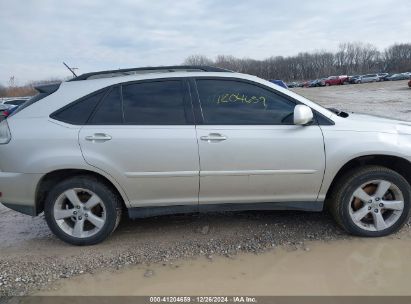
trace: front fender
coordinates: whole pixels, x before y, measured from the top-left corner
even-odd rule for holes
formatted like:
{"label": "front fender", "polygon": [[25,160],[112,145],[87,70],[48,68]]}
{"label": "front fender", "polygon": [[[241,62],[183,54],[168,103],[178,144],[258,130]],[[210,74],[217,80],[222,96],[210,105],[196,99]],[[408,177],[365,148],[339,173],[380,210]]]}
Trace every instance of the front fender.
{"label": "front fender", "polygon": [[341,169],[348,163],[358,158],[366,156],[392,156],[401,158],[410,161],[410,156],[404,151],[411,151],[411,142],[400,140],[400,135],[398,134],[375,132],[341,131],[334,131],[323,126],[326,161],[326,168],[323,181],[318,198],[320,200],[324,200],[331,184]]}

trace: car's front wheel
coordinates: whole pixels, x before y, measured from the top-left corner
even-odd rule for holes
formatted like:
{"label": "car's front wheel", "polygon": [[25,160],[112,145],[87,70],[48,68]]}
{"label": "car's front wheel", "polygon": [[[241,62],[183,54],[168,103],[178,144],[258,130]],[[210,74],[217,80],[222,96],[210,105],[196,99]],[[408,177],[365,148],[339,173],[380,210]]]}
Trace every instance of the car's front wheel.
{"label": "car's front wheel", "polygon": [[329,208],[338,224],[348,232],[355,235],[373,237],[385,236],[394,232],[401,228],[408,219],[410,208],[411,188],[409,184],[402,175],[388,168],[376,166],[370,166],[350,172],[340,179],[336,185],[328,203]]}
{"label": "car's front wheel", "polygon": [[45,205],[45,217],[49,227],[55,235],[65,242],[76,245],[92,245],[100,242],[107,238],[115,229],[119,223],[121,216],[122,207],[120,198],[104,183],[95,178],[86,176],[79,176],[62,181],[52,188],[46,198]]}

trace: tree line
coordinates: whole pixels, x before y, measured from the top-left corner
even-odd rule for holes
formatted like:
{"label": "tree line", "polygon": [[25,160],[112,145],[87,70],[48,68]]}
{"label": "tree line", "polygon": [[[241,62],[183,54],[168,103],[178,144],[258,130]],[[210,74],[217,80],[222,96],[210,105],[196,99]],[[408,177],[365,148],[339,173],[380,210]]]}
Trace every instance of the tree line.
{"label": "tree line", "polygon": [[352,75],[387,72],[388,73],[398,73],[411,71],[411,43],[407,43],[395,44],[382,51],[378,50],[374,45],[357,42],[355,43],[341,43],[336,52],[323,51],[307,52],[303,52],[293,56],[280,56],[270,57],[263,60],[257,60],[249,58],[238,58],[228,55],[219,55],[213,60],[203,55],[192,55],[186,58],[184,62],[185,65],[210,65],[227,69],[238,72],[250,74],[267,79],[281,79],[287,81],[293,81],[315,79],[327,77],[333,75]]}
{"label": "tree line", "polygon": [[[183,63],[185,65],[210,65],[227,69],[238,72],[255,75],[265,79],[281,79],[287,81],[295,81],[308,80],[322,78],[334,75],[353,75],[385,72],[390,73],[411,72],[411,43],[407,43],[395,44],[381,51],[371,44],[357,43],[341,43],[336,52],[323,51],[307,52],[303,52],[293,56],[275,56],[260,60],[248,58],[238,58],[228,55],[219,55],[214,60],[202,55],[192,55],[186,58]],[[7,96],[27,96],[36,94],[34,86],[40,84],[59,81],[59,79],[52,79],[32,82],[22,86],[15,85],[14,77],[11,77],[8,86],[0,86],[0,97]]]}
{"label": "tree line", "polygon": [[16,85],[14,76],[12,76],[9,80],[8,86],[2,86],[0,83],[0,97],[13,97],[32,96],[36,94],[35,86],[40,85],[42,85],[52,83],[61,82],[62,80],[57,78],[53,78],[46,80],[33,81],[28,83],[27,84],[22,86]]}

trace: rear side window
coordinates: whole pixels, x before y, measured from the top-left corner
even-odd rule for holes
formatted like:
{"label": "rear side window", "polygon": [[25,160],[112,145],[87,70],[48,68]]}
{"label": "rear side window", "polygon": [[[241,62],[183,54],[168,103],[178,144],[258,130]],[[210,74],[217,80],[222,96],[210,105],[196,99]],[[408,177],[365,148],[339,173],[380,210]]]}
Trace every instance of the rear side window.
{"label": "rear side window", "polygon": [[185,110],[184,105],[184,97],[182,83],[180,80],[172,80],[168,81],[148,82],[127,85],[123,85],[122,89],[124,116],[124,120],[125,124],[142,125],[179,125],[186,124]]}
{"label": "rear side window", "polygon": [[88,124],[101,125],[115,125],[123,123],[123,116],[122,111],[121,100],[120,87],[114,87],[103,99],[90,120]]}
{"label": "rear side window", "polygon": [[77,125],[81,125],[85,124],[98,103],[104,95],[106,91],[103,91],[96,94],[89,96],[71,104],[69,106],[65,107],[52,115],[51,117],[60,121],[68,123]]}

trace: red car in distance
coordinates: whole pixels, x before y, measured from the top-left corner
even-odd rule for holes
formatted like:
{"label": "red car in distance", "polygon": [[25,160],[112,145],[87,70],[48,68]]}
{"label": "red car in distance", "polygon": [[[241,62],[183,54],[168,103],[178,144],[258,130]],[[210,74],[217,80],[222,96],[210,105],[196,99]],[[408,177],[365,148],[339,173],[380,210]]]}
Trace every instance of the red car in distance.
{"label": "red car in distance", "polygon": [[347,75],[344,75],[340,76],[331,76],[326,79],[325,80],[324,82],[326,86],[337,85],[342,85],[347,84],[349,83],[349,79]]}
{"label": "red car in distance", "polygon": [[408,85],[411,89],[411,80],[408,82]]}

